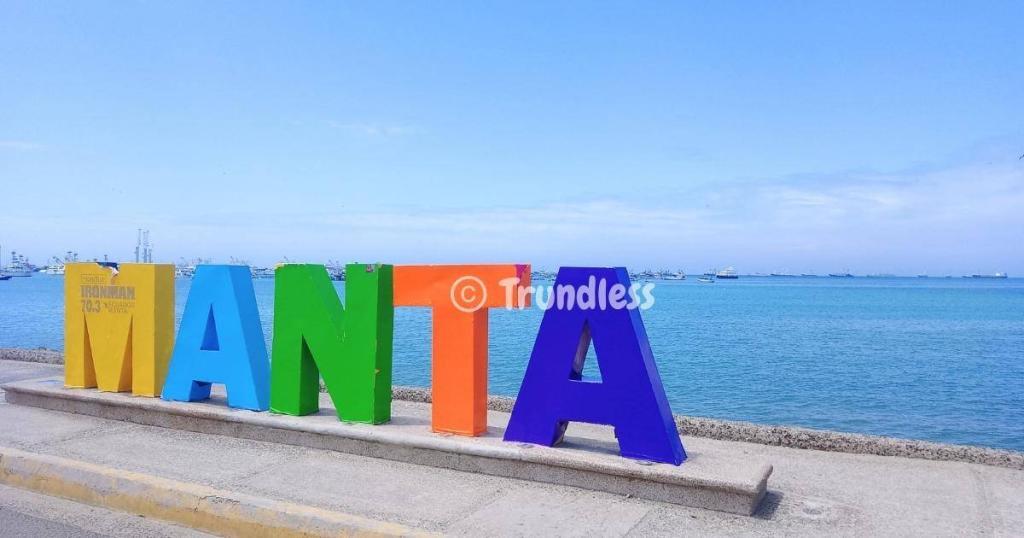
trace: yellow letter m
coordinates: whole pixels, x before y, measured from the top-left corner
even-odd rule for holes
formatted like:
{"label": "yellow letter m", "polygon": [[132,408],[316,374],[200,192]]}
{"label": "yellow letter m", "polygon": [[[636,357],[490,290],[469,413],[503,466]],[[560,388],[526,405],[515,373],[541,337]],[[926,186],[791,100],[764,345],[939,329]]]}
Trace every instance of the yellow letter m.
{"label": "yellow letter m", "polygon": [[66,264],[65,285],[65,386],[76,388],[98,387],[100,391],[117,392],[130,391],[137,395],[159,397],[173,348],[174,302],[174,267],[169,264],[121,264],[117,270],[94,263]]}

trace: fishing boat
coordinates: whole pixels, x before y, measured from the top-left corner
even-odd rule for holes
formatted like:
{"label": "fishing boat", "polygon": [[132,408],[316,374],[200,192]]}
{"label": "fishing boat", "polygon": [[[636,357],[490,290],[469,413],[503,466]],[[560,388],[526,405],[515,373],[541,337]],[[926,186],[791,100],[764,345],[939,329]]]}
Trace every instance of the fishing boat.
{"label": "fishing boat", "polygon": [[38,271],[41,273],[49,275],[64,275],[66,270],[66,265],[70,263],[74,263],[78,261],[78,253],[67,250],[63,258],[63,259],[57,256],[53,256],[50,263]]}
{"label": "fishing boat", "polygon": [[41,270],[40,273],[50,275],[65,275],[65,265],[62,263],[54,263],[49,265],[48,265]]}
{"label": "fishing boat", "polygon": [[180,258],[179,263],[175,265],[175,278],[193,278],[198,266],[202,264],[207,264],[211,263],[211,259],[195,258],[189,261],[185,260],[185,258]]}
{"label": "fishing boat", "polygon": [[665,280],[685,280],[686,278],[685,272],[680,270],[673,273],[664,273],[662,277]]}
{"label": "fishing boat", "polygon": [[337,261],[329,260],[325,267],[332,281],[345,281],[345,265]]}
{"label": "fishing boat", "polygon": [[264,267],[250,266],[250,271],[254,279],[270,278],[274,278],[275,274],[273,268]]}
{"label": "fishing boat", "polygon": [[716,278],[721,279],[738,279],[739,277],[735,270],[732,266],[730,266],[718,272],[715,275]]}
{"label": "fishing boat", "polygon": [[17,254],[15,251],[11,251],[11,263],[7,268],[2,270],[2,273],[10,277],[28,277],[32,276],[33,268],[28,262],[26,258],[22,255]]}
{"label": "fishing boat", "polygon": [[[531,271],[531,281],[549,281],[554,280],[556,276],[556,272],[542,269],[536,269]],[[632,272],[629,276],[633,277]]]}

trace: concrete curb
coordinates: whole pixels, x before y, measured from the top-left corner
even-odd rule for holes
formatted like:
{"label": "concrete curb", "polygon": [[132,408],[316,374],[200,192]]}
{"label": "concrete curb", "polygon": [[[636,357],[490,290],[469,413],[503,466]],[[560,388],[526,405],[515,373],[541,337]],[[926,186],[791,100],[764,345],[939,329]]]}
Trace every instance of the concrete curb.
{"label": "concrete curb", "polygon": [[763,460],[708,452],[690,453],[691,459],[679,466],[620,458],[612,432],[599,428],[585,429],[566,439],[563,447],[546,447],[502,441],[501,428],[507,416],[492,416],[489,433],[476,438],[433,433],[430,429],[429,407],[407,403],[393,408],[392,420],[382,426],[339,422],[327,396],[322,394],[319,413],[301,417],[241,410],[227,407],[223,391],[216,387],[212,399],[201,402],[174,402],[87,389],[65,389],[57,378],[3,384],[8,403],[139,424],[314,448],[433,467],[575,487],[743,515],[753,515],[765,495],[772,466]]}
{"label": "concrete curb", "polygon": [[84,503],[123,511],[176,523],[224,536],[241,536],[290,537],[354,535],[383,536],[426,535],[406,527],[342,513],[261,498],[178,481],[51,456],[36,454],[0,446],[0,483],[10,486]]}
{"label": "concrete curb", "polygon": [[[961,445],[788,426],[766,425],[744,422],[675,415],[676,424],[684,435],[727,441],[735,441],[793,448],[824,451],[982,464],[1024,471],[1024,452],[965,445]],[[61,364],[63,360],[60,352],[46,349],[32,350],[0,348],[0,360],[12,360],[53,364]],[[411,387],[393,387],[393,399],[425,403],[431,403],[430,389]],[[491,411],[511,412],[515,398],[490,395],[487,405]]]}

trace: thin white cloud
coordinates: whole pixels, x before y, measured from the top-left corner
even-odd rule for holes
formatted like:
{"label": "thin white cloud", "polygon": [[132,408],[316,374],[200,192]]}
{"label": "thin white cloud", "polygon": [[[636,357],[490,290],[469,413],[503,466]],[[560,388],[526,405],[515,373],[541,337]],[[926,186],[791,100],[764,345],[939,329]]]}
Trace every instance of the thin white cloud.
{"label": "thin white cloud", "polygon": [[[1024,233],[1024,164],[1011,163],[977,164],[885,174],[852,173],[725,182],[675,193],[635,191],[596,198],[553,202],[525,193],[508,197],[502,206],[449,208],[377,206],[359,210],[322,204],[292,209],[243,208],[206,215],[182,214],[145,217],[171,258],[234,255],[267,264],[286,254],[294,260],[354,259],[446,263],[493,261],[525,261],[547,266],[580,263],[676,267],[697,270],[728,265],[755,272],[789,268],[796,271],[850,269],[856,272],[938,272],[997,271],[1024,272],[1024,253],[1015,246]],[[124,236],[126,245],[132,241],[138,215],[132,222],[106,224],[102,233]],[[78,229],[82,219],[53,215],[41,220],[58,230]]]}
{"label": "thin white cloud", "polygon": [[392,124],[376,122],[341,122],[332,120],[327,123],[332,127],[344,131],[348,133],[373,138],[380,138],[404,136],[415,134],[419,132],[419,128],[410,125]]}
{"label": "thin white cloud", "polygon": [[0,150],[25,151],[29,151],[38,150],[44,147],[40,144],[17,140],[0,140]]}

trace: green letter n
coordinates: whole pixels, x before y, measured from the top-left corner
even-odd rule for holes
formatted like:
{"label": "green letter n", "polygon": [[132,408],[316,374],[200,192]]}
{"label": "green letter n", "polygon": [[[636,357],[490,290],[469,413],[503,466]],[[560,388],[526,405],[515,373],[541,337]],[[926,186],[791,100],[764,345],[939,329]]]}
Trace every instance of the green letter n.
{"label": "green letter n", "polygon": [[288,264],[277,268],[275,275],[275,301],[271,374],[271,411],[293,415],[307,415],[319,411],[319,380],[322,376],[340,420],[377,424],[389,421],[391,404],[393,311],[393,265],[347,264],[345,291],[347,310],[343,307],[324,266],[309,264]]}

